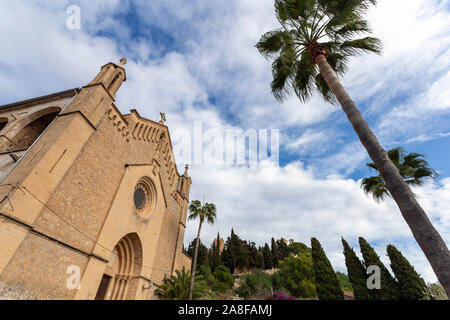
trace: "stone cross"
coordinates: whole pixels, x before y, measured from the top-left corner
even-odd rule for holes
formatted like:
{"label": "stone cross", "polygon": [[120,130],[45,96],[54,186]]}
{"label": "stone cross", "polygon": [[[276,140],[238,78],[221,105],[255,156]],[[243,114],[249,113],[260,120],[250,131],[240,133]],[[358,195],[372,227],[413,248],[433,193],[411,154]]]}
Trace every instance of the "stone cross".
{"label": "stone cross", "polygon": [[122,67],[127,63],[127,59],[125,57],[121,59],[120,58],[119,66]]}

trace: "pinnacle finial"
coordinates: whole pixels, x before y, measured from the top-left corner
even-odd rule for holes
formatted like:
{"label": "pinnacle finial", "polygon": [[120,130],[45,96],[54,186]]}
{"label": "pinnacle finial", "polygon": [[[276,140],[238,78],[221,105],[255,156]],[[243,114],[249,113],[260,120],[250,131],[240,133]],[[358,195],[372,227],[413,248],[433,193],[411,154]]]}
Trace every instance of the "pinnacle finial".
{"label": "pinnacle finial", "polygon": [[119,66],[122,67],[127,63],[127,60],[124,56],[121,60],[120,58]]}
{"label": "pinnacle finial", "polygon": [[188,177],[188,172],[189,166],[190,165],[186,164],[184,174],[183,172],[183,176]]}

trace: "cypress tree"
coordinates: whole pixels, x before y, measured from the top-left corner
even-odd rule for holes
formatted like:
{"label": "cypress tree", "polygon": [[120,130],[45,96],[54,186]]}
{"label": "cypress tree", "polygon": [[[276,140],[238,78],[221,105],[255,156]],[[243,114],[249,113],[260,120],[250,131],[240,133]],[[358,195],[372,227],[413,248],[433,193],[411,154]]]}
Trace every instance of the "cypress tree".
{"label": "cypress tree", "polygon": [[289,250],[287,245],[283,239],[280,239],[276,241],[277,248],[279,257],[279,260],[282,260],[288,257],[289,255]]}
{"label": "cypress tree", "polygon": [[232,228],[230,237],[228,237],[224,250],[222,254],[222,260],[224,265],[229,268],[229,269],[232,274],[236,271],[241,271],[248,266],[248,256],[245,254],[247,253],[244,246],[244,242],[236,234]]}
{"label": "cypress tree", "polygon": [[367,287],[367,276],[365,267],[356,254],[343,237],[342,241],[344,249],[343,253],[344,253],[348,276],[354,291],[354,296],[356,300],[369,300],[373,298],[371,293]]}
{"label": "cypress tree", "polygon": [[222,261],[220,251],[220,241],[219,243],[220,237],[219,233],[218,233],[216,242],[213,242],[212,253],[210,260],[211,270],[212,271],[214,271],[217,266],[222,265]]}
{"label": "cypress tree", "polygon": [[278,264],[279,258],[278,249],[274,238],[272,236],[271,243],[271,249],[273,262],[273,266],[274,268],[278,268]]}
{"label": "cypress tree", "polygon": [[316,286],[316,291],[318,296],[320,300],[344,300],[344,295],[339,282],[330,262],[325,253],[319,241],[315,238],[311,238],[312,258],[313,262],[314,274]]}
{"label": "cypress tree", "polygon": [[[200,239],[197,257],[197,262],[196,271],[198,271],[201,265],[204,265],[209,266],[209,255],[207,247],[203,245],[203,244]],[[188,248],[187,253],[193,258],[195,250],[196,242],[196,237],[190,244]]]}
{"label": "cypress tree", "polygon": [[366,269],[372,265],[376,265],[380,267],[380,272],[381,280],[380,278],[381,288],[379,289],[375,289],[371,290],[373,295],[374,299],[379,300],[395,300],[400,298],[400,293],[398,285],[396,281],[391,275],[388,270],[381,261],[379,257],[376,253],[374,249],[364,238],[360,237],[359,240],[360,247]]}
{"label": "cypress tree", "polygon": [[264,265],[265,267],[263,252],[262,254],[261,250],[258,250],[258,268],[263,269],[264,269]]}
{"label": "cypress tree", "polygon": [[393,272],[398,282],[401,294],[401,299],[410,300],[418,300],[423,299],[426,291],[426,286],[425,282],[419,275],[414,268],[409,262],[402,254],[394,245],[389,244],[387,247],[387,253],[390,259],[390,265]]}
{"label": "cypress tree", "polygon": [[271,269],[273,266],[273,260],[271,250],[267,243],[265,243],[265,245],[263,249],[264,265],[264,269]]}

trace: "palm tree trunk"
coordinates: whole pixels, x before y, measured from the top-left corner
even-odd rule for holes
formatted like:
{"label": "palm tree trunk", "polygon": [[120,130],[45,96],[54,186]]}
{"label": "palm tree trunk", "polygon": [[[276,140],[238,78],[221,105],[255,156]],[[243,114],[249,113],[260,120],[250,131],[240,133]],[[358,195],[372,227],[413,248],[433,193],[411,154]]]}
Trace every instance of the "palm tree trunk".
{"label": "palm tree trunk", "polygon": [[189,300],[192,300],[193,289],[194,285],[194,279],[196,267],[198,250],[199,245],[200,235],[201,228],[203,221],[201,218],[200,220],[197,237],[193,264],[191,272],[191,280],[189,294]]}
{"label": "palm tree trunk", "polygon": [[425,212],[419,204],[408,186],[401,176],[398,170],[388,157],[387,153],[382,147],[364,119],[354,103],[340,82],[337,78],[335,73],[326,60],[325,55],[318,55],[315,61],[318,65],[321,73],[325,79],[330,89],[335,95],[342,107],[358,136],[385,182],[388,190],[397,204],[401,212],[403,217],[409,226],[415,238],[431,265],[439,281],[444,288],[448,296],[450,296],[450,253],[445,243],[428,218]]}

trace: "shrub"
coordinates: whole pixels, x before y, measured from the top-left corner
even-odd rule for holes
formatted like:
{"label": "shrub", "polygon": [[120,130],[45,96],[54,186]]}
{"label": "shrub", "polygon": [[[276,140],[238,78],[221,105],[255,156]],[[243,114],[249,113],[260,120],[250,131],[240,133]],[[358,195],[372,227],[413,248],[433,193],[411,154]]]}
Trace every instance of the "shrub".
{"label": "shrub", "polygon": [[253,296],[263,296],[269,294],[271,290],[272,285],[271,280],[271,276],[267,274],[260,270],[256,270],[251,273],[245,275],[239,287],[235,291],[239,296],[247,298]]}
{"label": "shrub", "polygon": [[218,265],[220,266],[217,266],[213,273],[213,275],[215,279],[212,289],[220,292],[224,292],[229,289],[232,289],[234,285],[234,279],[230,272],[230,270],[226,267],[222,265]]}

